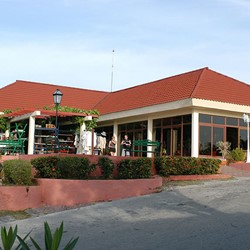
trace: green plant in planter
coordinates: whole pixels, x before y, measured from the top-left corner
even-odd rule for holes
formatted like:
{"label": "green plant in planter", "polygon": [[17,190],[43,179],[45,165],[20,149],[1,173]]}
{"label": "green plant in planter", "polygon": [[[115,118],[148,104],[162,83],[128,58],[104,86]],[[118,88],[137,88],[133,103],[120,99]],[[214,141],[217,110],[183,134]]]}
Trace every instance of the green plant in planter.
{"label": "green plant in planter", "polygon": [[113,173],[114,169],[114,164],[112,160],[110,158],[106,157],[99,157],[98,161],[98,165],[99,165],[102,171],[103,177],[106,179],[110,178]]}
{"label": "green plant in planter", "polygon": [[218,141],[217,143],[216,141],[216,146],[218,151],[222,154],[223,159],[225,159],[227,154],[231,153],[230,152],[231,143],[227,141],[226,142],[222,141]]}
{"label": "green plant in planter", "polygon": [[237,147],[237,148],[231,151],[231,155],[233,160],[236,161],[244,161],[246,157],[246,153],[244,152],[242,148]]}

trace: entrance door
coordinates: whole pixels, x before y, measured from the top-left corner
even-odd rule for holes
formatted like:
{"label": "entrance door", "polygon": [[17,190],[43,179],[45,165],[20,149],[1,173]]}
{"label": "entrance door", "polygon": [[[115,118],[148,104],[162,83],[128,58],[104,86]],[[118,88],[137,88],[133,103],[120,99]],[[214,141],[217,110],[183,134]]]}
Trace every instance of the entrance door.
{"label": "entrance door", "polygon": [[172,128],[167,128],[163,129],[163,149],[166,153],[166,155],[173,156],[180,156],[181,154],[181,127],[176,127]]}
{"label": "entrance door", "polygon": [[232,150],[238,147],[238,128],[227,127],[226,130],[226,141],[230,142],[231,144],[231,150]]}

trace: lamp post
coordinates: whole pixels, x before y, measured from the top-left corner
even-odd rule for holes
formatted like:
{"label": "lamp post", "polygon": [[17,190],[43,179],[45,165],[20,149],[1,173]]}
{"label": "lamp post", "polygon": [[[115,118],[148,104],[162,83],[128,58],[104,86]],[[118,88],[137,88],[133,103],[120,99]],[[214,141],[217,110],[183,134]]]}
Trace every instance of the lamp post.
{"label": "lamp post", "polygon": [[59,150],[58,130],[58,107],[61,102],[62,96],[63,96],[62,92],[58,89],[53,93],[54,103],[56,107],[56,119],[55,123],[56,131],[56,145]]}
{"label": "lamp post", "polygon": [[249,124],[250,120],[249,115],[248,115],[244,113],[243,115],[243,119],[246,124],[247,122],[247,157],[246,162],[249,163],[250,163],[250,159],[249,146]]}

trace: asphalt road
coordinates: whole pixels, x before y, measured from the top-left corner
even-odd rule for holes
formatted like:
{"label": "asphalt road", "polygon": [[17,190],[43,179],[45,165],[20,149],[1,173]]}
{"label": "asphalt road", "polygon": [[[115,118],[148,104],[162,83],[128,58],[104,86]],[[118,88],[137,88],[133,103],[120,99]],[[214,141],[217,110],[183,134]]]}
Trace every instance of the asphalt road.
{"label": "asphalt road", "polygon": [[42,241],[43,237],[43,222],[48,221],[52,228],[59,225],[63,219],[65,226],[64,240],[68,240],[72,237],[80,236],[78,243],[75,249],[144,249],[188,249],[192,250],[201,249],[223,249],[227,250],[234,249],[250,249],[250,177],[241,177],[236,179],[225,181],[208,181],[197,185],[175,186],[166,187],[161,193],[92,205],[45,215],[40,215],[24,220],[12,222],[4,222],[5,226],[18,224],[19,230],[19,234],[23,235],[29,232],[31,228],[33,237]]}

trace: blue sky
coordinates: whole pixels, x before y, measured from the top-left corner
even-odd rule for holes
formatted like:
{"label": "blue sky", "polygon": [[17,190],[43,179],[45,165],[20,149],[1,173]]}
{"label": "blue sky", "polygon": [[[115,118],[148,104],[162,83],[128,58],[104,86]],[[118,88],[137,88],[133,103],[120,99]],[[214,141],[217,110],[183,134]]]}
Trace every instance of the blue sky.
{"label": "blue sky", "polygon": [[110,91],[111,87],[112,57],[114,59],[113,76],[113,91],[152,81],[204,67],[208,67],[214,70],[250,84],[250,0],[244,0],[102,0],[0,0],[0,88],[19,79],[90,89]]}

